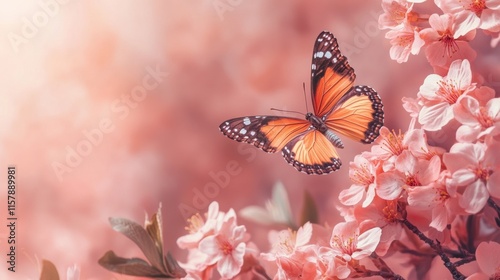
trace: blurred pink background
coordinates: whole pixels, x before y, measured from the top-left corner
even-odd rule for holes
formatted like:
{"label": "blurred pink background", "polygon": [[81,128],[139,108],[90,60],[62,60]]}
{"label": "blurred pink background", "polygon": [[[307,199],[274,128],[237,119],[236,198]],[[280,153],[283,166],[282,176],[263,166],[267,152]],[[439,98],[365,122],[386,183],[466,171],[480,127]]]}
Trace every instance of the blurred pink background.
{"label": "blurred pink background", "polygon": [[[296,0],[285,2],[220,0],[200,1],[110,1],[43,0],[16,2],[2,0],[0,10],[1,51],[0,136],[1,185],[0,220],[6,222],[6,182],[7,166],[17,166],[17,273],[7,272],[5,257],[7,232],[2,225],[0,232],[0,279],[38,279],[39,272],[38,260],[47,259],[56,265],[63,280],[69,266],[76,264],[81,267],[81,279],[137,279],[108,272],[97,264],[97,260],[109,249],[124,257],[143,257],[136,245],[110,228],[108,217],[124,217],[143,224],[145,213],[152,214],[162,202],[165,245],[179,260],[185,260],[185,253],[177,249],[175,239],[185,233],[186,219],[179,209],[181,205],[197,208],[193,203],[195,192],[214,180],[209,173],[224,171],[228,164],[236,164],[239,173],[231,177],[227,186],[214,195],[224,212],[233,207],[237,211],[248,205],[264,205],[275,182],[282,181],[288,190],[295,215],[300,210],[304,191],[309,191],[317,202],[321,221],[333,224],[341,220],[336,209],[338,191],[349,186],[348,167],[354,156],[370,147],[344,139],[345,149],[340,152],[344,168],[327,176],[309,176],[298,172],[284,161],[280,154],[271,155],[228,139],[218,131],[219,124],[229,118],[246,115],[275,114],[271,107],[306,112],[302,87],[305,81],[308,100],[310,70],[313,42],[321,30],[329,30],[335,34],[342,50],[357,73],[357,83],[369,85],[378,90],[384,102],[387,127],[406,131],[410,118],[401,105],[402,96],[415,97],[422,80],[433,71],[423,56],[411,57],[407,64],[400,65],[389,59],[389,43],[377,26],[378,15],[382,12],[379,1],[317,1],[310,3]],[[485,49],[485,53],[477,57],[498,90],[500,79],[500,68],[489,62],[494,50]],[[254,223],[241,219],[262,251],[269,249],[266,239],[267,229]],[[479,33],[475,43],[485,45],[489,39]],[[78,149],[85,154],[79,159],[72,155]],[[151,72],[160,73],[152,80]],[[196,209],[204,213],[207,207]]]}

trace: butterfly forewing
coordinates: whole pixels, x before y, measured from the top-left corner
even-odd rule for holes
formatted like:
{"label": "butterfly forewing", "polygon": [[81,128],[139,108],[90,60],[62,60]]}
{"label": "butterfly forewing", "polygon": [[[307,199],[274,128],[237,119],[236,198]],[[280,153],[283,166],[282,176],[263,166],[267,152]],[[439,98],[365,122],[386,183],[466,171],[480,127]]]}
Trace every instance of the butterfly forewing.
{"label": "butterfly forewing", "polygon": [[231,119],[221,124],[220,129],[225,136],[237,141],[252,144],[268,153],[273,153],[282,149],[287,144],[295,138],[310,129],[310,123],[307,121],[302,119],[273,116],[249,116]]}
{"label": "butterfly forewing", "polygon": [[311,87],[312,101],[315,115],[320,117],[325,115],[330,112],[335,105],[352,87],[355,79],[355,74],[353,69],[348,63],[346,57],[341,54],[336,38],[330,32],[324,31],[319,34],[316,40],[313,50],[313,54],[311,70]]}
{"label": "butterfly forewing", "polygon": [[327,127],[337,132],[354,140],[367,144],[372,142],[378,137],[380,128],[383,126],[384,117],[383,106],[380,98],[376,91],[367,86],[354,86],[348,93],[341,98],[332,111],[326,118],[326,123]]}

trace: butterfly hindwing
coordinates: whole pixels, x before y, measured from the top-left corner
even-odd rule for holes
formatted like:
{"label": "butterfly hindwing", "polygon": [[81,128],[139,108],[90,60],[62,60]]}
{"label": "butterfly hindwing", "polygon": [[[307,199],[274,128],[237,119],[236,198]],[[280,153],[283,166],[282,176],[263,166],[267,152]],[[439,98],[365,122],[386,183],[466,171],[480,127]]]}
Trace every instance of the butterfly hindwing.
{"label": "butterfly hindwing", "polygon": [[317,130],[312,130],[304,133],[287,144],[283,149],[283,155],[286,161],[296,168],[299,171],[309,174],[315,174],[319,175],[323,174],[327,174],[340,168],[341,162],[334,146],[322,133]]}
{"label": "butterfly hindwing", "polygon": [[232,139],[237,141],[252,144],[266,152],[273,153],[280,150],[288,143],[298,136],[307,131],[310,127],[310,123],[306,120],[301,119],[275,116],[249,116],[245,117],[241,117],[228,120],[220,125],[219,127],[223,134]]}
{"label": "butterfly hindwing", "polygon": [[380,98],[376,91],[367,86],[354,86],[347,94],[343,96],[335,106],[330,114],[326,116],[325,122],[327,127],[335,131],[356,141],[368,144],[372,142],[378,137],[380,128],[383,126],[384,117],[383,106]]}
{"label": "butterfly hindwing", "polygon": [[330,112],[335,105],[352,87],[355,79],[355,74],[353,69],[349,64],[346,57],[341,54],[336,38],[330,32],[322,31],[317,38],[313,50],[311,77],[311,90],[314,112],[316,116],[323,116]]}

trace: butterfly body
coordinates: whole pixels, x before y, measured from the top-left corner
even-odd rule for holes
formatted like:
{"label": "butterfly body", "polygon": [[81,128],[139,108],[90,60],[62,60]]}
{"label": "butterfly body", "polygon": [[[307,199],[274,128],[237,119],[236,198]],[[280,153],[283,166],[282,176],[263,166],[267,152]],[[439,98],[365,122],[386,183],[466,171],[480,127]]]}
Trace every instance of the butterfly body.
{"label": "butterfly body", "polygon": [[329,140],[336,146],[334,147],[343,148],[344,148],[344,146],[340,138],[330,129],[328,127],[325,122],[326,118],[325,117],[321,118],[320,118],[316,116],[310,112],[309,111],[306,115],[306,120],[307,120],[311,123],[312,127],[322,133]]}
{"label": "butterfly body", "polygon": [[304,119],[280,116],[250,116],[231,119],[224,122],[219,127],[222,133],[231,139],[251,144],[269,153],[281,151],[286,161],[300,171],[309,174],[327,174],[340,168],[341,162],[335,148],[345,148],[337,133],[366,144],[374,141],[379,134],[379,130],[383,124],[383,106],[380,98],[375,90],[367,86],[357,86],[353,85],[355,78],[354,70],[349,65],[346,57],[341,54],[335,37],[329,32],[323,31],[316,40],[313,52],[311,83],[311,92],[314,110],[306,114]]}

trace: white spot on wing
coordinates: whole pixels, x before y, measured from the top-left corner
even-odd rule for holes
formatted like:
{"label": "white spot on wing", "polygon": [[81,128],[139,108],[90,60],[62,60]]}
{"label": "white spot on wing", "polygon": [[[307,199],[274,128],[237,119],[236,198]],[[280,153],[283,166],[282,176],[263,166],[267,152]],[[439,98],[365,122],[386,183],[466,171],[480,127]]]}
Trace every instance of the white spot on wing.
{"label": "white spot on wing", "polygon": [[320,51],[318,53],[317,51],[314,55],[315,58],[322,58],[324,56],[324,52]]}
{"label": "white spot on wing", "polygon": [[239,133],[244,135],[245,133],[246,135],[247,130],[244,128],[242,128],[239,132]]}
{"label": "white spot on wing", "polygon": [[243,124],[246,125],[250,125],[251,122],[249,118],[247,117],[243,119]]}
{"label": "white spot on wing", "polygon": [[325,58],[329,59],[330,58],[332,57],[332,53],[329,51],[328,50],[325,54]]}

